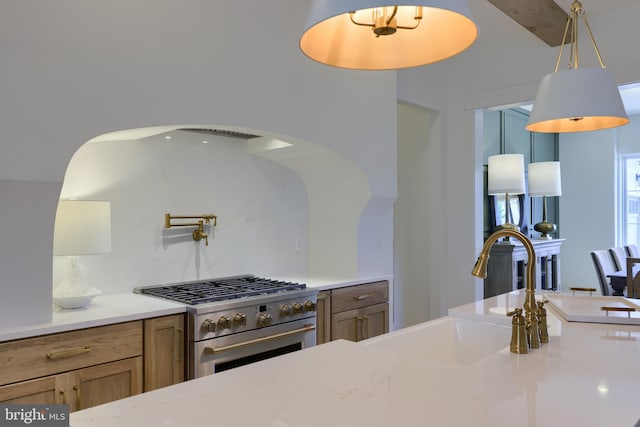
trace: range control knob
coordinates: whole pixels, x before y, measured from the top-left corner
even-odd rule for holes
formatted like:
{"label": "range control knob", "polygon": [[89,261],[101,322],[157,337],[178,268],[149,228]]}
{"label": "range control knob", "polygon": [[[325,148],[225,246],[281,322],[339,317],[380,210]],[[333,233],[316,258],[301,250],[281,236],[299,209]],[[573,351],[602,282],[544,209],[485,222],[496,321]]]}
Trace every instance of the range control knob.
{"label": "range control knob", "polygon": [[247,318],[245,314],[239,312],[235,314],[233,318],[233,325],[237,327],[244,325],[246,325]]}
{"label": "range control knob", "polygon": [[231,320],[226,316],[222,316],[218,319],[217,324],[217,326],[221,329],[230,329],[231,327]]}
{"label": "range control knob", "polygon": [[289,316],[291,313],[291,307],[289,304],[285,304],[280,307],[280,315],[284,317],[285,316]]}
{"label": "range control knob", "polygon": [[202,324],[201,328],[203,331],[210,332],[215,332],[216,330],[216,323],[209,319],[206,319]]}
{"label": "range control knob", "polygon": [[271,314],[263,313],[258,316],[257,322],[257,326],[260,327],[270,326],[272,322],[272,318]]}
{"label": "range control knob", "polygon": [[308,300],[304,302],[304,311],[307,312],[312,312],[316,310],[316,305],[313,301],[309,300]]}
{"label": "range control knob", "polygon": [[303,312],[303,306],[301,303],[297,302],[293,304],[292,309],[293,314],[299,314]]}

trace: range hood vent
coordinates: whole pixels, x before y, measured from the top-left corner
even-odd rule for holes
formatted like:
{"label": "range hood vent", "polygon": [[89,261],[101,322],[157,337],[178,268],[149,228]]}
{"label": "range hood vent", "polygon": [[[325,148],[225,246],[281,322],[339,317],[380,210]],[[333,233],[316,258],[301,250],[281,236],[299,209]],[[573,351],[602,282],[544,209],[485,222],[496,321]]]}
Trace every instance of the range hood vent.
{"label": "range hood vent", "polygon": [[191,132],[193,132],[201,134],[228,137],[247,140],[254,138],[260,137],[260,135],[256,135],[252,134],[235,131],[219,129],[195,128],[181,128],[177,130]]}

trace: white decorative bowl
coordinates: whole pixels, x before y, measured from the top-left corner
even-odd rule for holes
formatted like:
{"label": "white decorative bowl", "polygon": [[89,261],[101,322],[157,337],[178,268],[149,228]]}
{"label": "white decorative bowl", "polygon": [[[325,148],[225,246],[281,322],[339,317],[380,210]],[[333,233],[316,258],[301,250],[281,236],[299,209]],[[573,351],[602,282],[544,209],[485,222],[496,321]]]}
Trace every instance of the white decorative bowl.
{"label": "white decorative bowl", "polygon": [[63,293],[54,293],[53,298],[53,303],[61,308],[66,309],[72,309],[83,308],[90,304],[94,297],[102,293],[103,292],[95,288],[89,288],[84,294],[80,295],[70,295]]}

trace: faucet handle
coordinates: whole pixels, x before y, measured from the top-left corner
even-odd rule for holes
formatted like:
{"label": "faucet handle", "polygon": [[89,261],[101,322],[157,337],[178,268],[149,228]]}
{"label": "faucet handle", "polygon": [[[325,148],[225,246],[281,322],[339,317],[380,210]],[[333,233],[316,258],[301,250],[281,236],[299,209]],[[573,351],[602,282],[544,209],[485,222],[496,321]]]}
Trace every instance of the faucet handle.
{"label": "faucet handle", "polygon": [[521,308],[515,308],[514,310],[506,313],[506,316],[510,317],[514,317],[514,323],[516,317],[522,316],[523,309]]}
{"label": "faucet handle", "polygon": [[515,308],[514,310],[506,313],[506,315],[512,317],[512,335],[510,345],[510,352],[518,354],[524,354],[528,353],[528,347],[527,334],[525,320],[522,314],[524,310],[521,308]]}
{"label": "faucet handle", "polygon": [[547,320],[547,314],[546,310],[543,305],[549,301],[547,300],[543,301],[537,301],[537,314],[539,319],[538,323],[540,342],[543,343],[548,343],[549,341],[548,329]]}
{"label": "faucet handle", "polygon": [[204,230],[202,221],[199,221],[199,227],[195,230],[193,231],[192,236],[194,240],[198,241],[204,238],[205,240],[205,245],[209,246],[208,245],[208,235]]}

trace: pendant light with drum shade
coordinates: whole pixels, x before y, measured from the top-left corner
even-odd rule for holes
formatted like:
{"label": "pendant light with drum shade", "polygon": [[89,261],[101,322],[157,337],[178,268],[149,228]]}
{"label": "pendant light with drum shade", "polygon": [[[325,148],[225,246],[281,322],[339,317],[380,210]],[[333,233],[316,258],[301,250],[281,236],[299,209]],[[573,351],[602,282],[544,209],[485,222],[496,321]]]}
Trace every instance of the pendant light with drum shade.
{"label": "pendant light with drum shade", "polygon": [[466,0],[406,0],[400,5],[389,4],[389,0],[312,0],[309,16],[299,43],[301,50],[310,58],[321,63],[341,68],[371,70],[388,70],[420,66],[440,61],[453,56],[467,49],[477,39],[478,29],[473,20]]}
{"label": "pendant light with drum shade", "polygon": [[[573,1],[570,7],[570,11],[555,68],[555,72],[547,75],[542,79],[526,129],[533,132],[554,133],[580,132],[606,129],[621,126],[629,123],[620,94],[611,72],[607,70],[590,28],[580,1]],[[578,52],[578,21],[580,17],[583,21],[599,62],[600,68],[580,68]],[[569,69],[558,71],[564,47],[569,31]]]}

